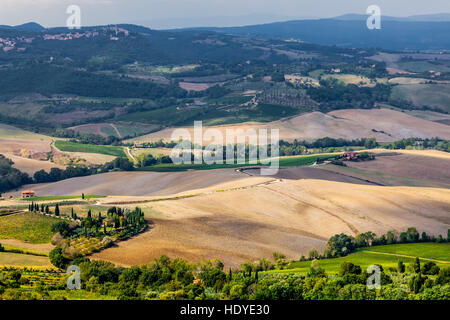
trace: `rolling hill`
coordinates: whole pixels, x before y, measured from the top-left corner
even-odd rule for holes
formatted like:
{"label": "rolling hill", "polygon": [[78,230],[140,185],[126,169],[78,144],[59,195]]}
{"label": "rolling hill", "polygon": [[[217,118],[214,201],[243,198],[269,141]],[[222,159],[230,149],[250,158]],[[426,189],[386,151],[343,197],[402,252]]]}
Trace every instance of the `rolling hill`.
{"label": "rolling hill", "polygon": [[377,233],[386,232],[392,229],[403,230],[413,225],[430,234],[445,233],[450,226],[448,215],[450,194],[448,189],[368,186],[318,180],[283,180],[282,182],[225,192],[219,192],[184,199],[154,202],[142,205],[147,212],[147,217],[154,222],[154,227],[149,231],[115,247],[94,255],[95,258],[108,260],[123,265],[143,264],[163,254],[175,257],[182,257],[192,261],[198,261],[202,259],[219,258],[228,265],[233,266],[262,257],[269,257],[275,250],[285,253],[289,259],[297,259],[312,248],[323,249],[328,238],[337,233],[354,234],[370,230]]}
{"label": "rolling hill", "polygon": [[212,28],[197,28],[201,30],[208,30],[222,32],[227,34],[268,37],[288,39],[292,38],[307,42],[325,45],[333,45],[356,48],[367,48],[374,47],[395,50],[437,50],[450,48],[450,41],[447,36],[450,24],[446,16],[440,19],[428,17],[404,19],[382,18],[382,28],[378,30],[369,30],[366,26],[366,20],[369,16],[357,15],[352,15],[330,19],[299,20],[238,27]]}
{"label": "rolling hill", "polygon": [[[450,139],[450,126],[414,117],[401,112],[385,109],[359,110],[361,109],[349,109],[345,110],[338,110],[327,113],[314,112],[277,121],[268,123],[245,123],[233,125],[213,126],[208,128],[218,129],[222,132],[224,137],[227,129],[233,130],[264,129],[280,129],[280,139],[287,140],[313,140],[325,137],[350,139],[373,137],[382,142],[388,142],[410,137],[418,137],[425,138],[440,137],[444,139]],[[169,128],[158,132],[131,139],[130,141],[155,141],[162,139],[167,141],[171,141],[171,136],[175,128]],[[190,132],[193,138],[193,128],[187,128]],[[204,130],[208,130],[205,126]]]}
{"label": "rolling hill", "polygon": [[3,25],[0,25],[0,29],[18,30],[27,31],[41,31],[45,30],[45,28],[39,24],[34,22],[31,22],[20,25],[14,26]]}

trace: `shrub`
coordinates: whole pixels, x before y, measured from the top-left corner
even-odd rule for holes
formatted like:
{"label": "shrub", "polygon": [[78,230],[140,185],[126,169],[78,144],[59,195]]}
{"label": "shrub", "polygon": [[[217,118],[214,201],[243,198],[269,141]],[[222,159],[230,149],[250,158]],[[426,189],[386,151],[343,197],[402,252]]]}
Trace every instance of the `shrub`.
{"label": "shrub", "polygon": [[362,272],[361,267],[350,262],[343,262],[341,265],[340,273],[341,277],[342,275],[351,274],[359,275]]}
{"label": "shrub", "polygon": [[60,269],[65,269],[68,263],[67,259],[63,256],[63,251],[61,247],[57,247],[52,250],[51,250],[49,254],[50,262],[56,267]]}
{"label": "shrub", "polygon": [[450,298],[450,286],[449,284],[441,286],[440,284],[431,288],[425,288],[422,294],[422,299],[425,300],[447,300],[447,302]]}
{"label": "shrub", "polygon": [[57,234],[56,232],[52,238],[51,242],[52,244],[57,246],[61,246],[62,242],[63,244],[64,238],[58,231]]}
{"label": "shrub", "polygon": [[52,232],[56,233],[60,233],[63,237],[67,237],[69,235],[70,231],[70,227],[68,222],[64,221],[60,221],[52,225],[51,230]]}
{"label": "shrub", "polygon": [[443,285],[450,283],[450,267],[446,267],[441,269],[437,278],[436,279],[436,284]]}
{"label": "shrub", "polygon": [[105,236],[102,240],[102,244],[104,248],[108,248],[112,246],[114,243],[114,242],[109,236]]}
{"label": "shrub", "polygon": [[428,275],[436,275],[439,273],[440,269],[436,264],[436,263],[429,261],[430,262],[426,262],[423,266],[423,274]]}
{"label": "shrub", "polygon": [[340,290],[339,294],[341,299],[346,300],[375,300],[376,296],[376,292],[377,291],[368,289],[366,285],[360,284],[349,284]]}

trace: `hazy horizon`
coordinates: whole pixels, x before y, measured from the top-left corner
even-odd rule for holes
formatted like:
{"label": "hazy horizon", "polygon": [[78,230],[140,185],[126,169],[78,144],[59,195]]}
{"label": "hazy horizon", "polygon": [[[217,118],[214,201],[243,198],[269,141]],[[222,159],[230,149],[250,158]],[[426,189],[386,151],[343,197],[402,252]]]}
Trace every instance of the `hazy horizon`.
{"label": "hazy horizon", "polygon": [[333,0],[306,0],[299,2],[288,0],[271,1],[267,0],[250,0],[242,1],[230,0],[225,3],[215,0],[171,0],[170,2],[161,0],[32,0],[2,0],[0,4],[0,24],[7,25],[18,25],[29,22],[36,22],[46,27],[64,26],[67,18],[66,9],[70,5],[79,5],[82,11],[82,26],[127,23],[137,24],[157,29],[163,29],[187,27],[218,26],[217,27],[246,25],[300,19],[329,18],[351,13],[364,14],[368,6],[374,4],[380,6],[383,15],[399,17],[405,17],[415,15],[450,13],[450,2],[446,0],[431,0],[426,3],[418,0],[399,0],[394,2],[387,0],[379,0],[375,2],[371,0],[343,0],[338,3]]}

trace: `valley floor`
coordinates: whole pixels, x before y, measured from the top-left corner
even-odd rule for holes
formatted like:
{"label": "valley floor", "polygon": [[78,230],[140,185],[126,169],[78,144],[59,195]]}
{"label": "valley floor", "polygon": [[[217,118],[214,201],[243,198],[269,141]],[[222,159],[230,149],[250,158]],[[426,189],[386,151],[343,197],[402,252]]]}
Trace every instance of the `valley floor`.
{"label": "valley floor", "polygon": [[[115,172],[66,180],[54,183],[29,186],[23,188],[33,188],[39,196],[78,196],[82,193],[110,195],[103,198],[88,199],[89,208],[96,212],[114,205],[131,208],[138,206],[144,210],[146,218],[154,224],[151,229],[113,247],[94,254],[92,258],[108,260],[120,265],[131,265],[147,263],[164,254],[184,258],[190,261],[219,258],[228,266],[234,266],[263,257],[270,257],[274,251],[282,252],[290,259],[298,259],[312,248],[322,250],[330,236],[342,232],[353,235],[368,231],[380,234],[392,230],[404,231],[410,226],[434,235],[445,235],[450,227],[450,179],[449,175],[450,157],[446,153],[434,151],[400,151],[372,150],[378,154],[375,161],[361,162],[347,162],[348,166],[344,167],[327,164],[323,165],[281,168],[278,174],[272,177],[259,176],[259,170],[225,169],[178,172]],[[20,190],[9,195],[18,196]]]}

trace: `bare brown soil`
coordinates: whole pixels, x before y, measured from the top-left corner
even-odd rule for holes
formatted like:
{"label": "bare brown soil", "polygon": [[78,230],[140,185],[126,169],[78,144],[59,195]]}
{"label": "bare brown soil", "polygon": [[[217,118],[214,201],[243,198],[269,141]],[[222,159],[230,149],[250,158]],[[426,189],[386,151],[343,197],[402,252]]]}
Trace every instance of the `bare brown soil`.
{"label": "bare brown soil", "polygon": [[444,188],[450,188],[450,155],[443,153],[442,156],[439,152],[427,151],[404,151],[400,154],[377,156],[375,161],[355,162],[346,162],[348,168],[337,166],[321,166],[322,169],[331,172],[366,180],[383,185],[394,186],[414,186]]}
{"label": "bare brown soil", "polygon": [[[357,184],[370,185],[374,185],[377,183],[372,183],[366,179],[362,179],[337,172],[331,172],[327,170],[324,170],[319,166],[315,167],[300,167],[284,168],[280,168],[277,174],[271,177],[275,178],[284,179],[296,180],[305,179],[311,179],[331,181],[350,183]],[[253,176],[260,176],[260,169],[250,169],[244,171]]]}
{"label": "bare brown soil", "polygon": [[206,83],[200,83],[184,82],[180,82],[179,85],[182,88],[188,91],[203,91],[209,88],[209,85]]}

